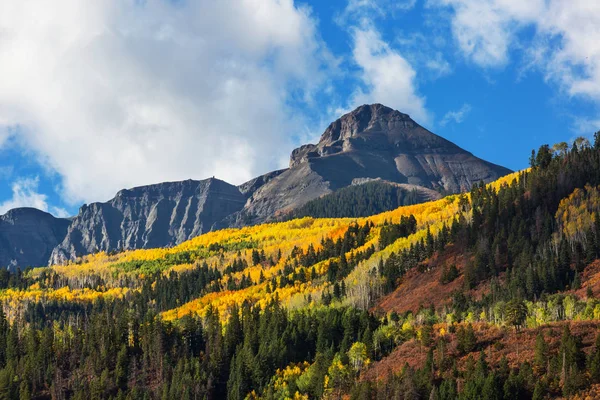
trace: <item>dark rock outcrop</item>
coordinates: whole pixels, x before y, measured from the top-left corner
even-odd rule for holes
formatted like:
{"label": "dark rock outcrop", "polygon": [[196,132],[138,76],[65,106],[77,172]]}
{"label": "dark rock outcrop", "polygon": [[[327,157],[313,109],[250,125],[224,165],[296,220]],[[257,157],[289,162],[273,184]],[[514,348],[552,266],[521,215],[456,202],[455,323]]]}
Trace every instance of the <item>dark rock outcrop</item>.
{"label": "dark rock outcrop", "polygon": [[221,222],[225,217],[242,209],[247,199],[238,188],[223,181],[212,178],[201,181],[190,180],[157,184],[120,191],[113,199],[105,203],[96,203],[82,206],[78,214],[73,220],[63,241],[53,251],[50,260],[51,264],[60,264],[92,252],[113,250],[162,247],[175,245],[213,229],[222,227]]}
{"label": "dark rock outcrop", "polygon": [[48,213],[32,208],[18,208],[9,211],[5,214],[0,216],[0,267],[13,269],[17,267],[21,268],[41,266],[47,265],[52,251],[64,238],[70,223],[70,219],[57,218]]}

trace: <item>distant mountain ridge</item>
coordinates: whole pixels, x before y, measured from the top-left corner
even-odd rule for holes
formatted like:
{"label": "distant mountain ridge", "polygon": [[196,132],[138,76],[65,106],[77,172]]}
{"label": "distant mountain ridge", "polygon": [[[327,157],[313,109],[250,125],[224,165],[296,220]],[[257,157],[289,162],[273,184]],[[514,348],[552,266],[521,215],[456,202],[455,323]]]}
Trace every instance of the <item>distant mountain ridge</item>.
{"label": "distant mountain ridge", "polygon": [[68,218],[57,218],[46,212],[33,208],[17,208],[9,211],[5,214],[0,216],[0,266],[12,268],[20,266],[37,266],[47,264],[52,251],[64,238],[71,222]]}
{"label": "distant mountain ridge", "polygon": [[[277,220],[304,204],[357,182],[377,179],[391,183],[450,193],[468,190],[479,181],[490,182],[512,171],[480,159],[463,149],[420,126],[407,115],[379,104],[361,106],[330,124],[321,137],[319,143],[301,146],[291,153],[289,168],[268,173],[236,186],[214,178],[198,181],[170,182],[122,190],[109,202],[84,205],[63,231],[64,220],[54,221],[61,227],[51,231],[56,235],[47,235],[48,229],[40,219],[39,229],[44,232],[44,242],[30,252],[37,252],[37,257],[27,255],[30,251],[25,247],[0,260],[1,265],[30,265],[61,264],[94,252],[172,246],[211,230],[229,227],[237,227]],[[0,251],[11,248],[11,244],[0,242]],[[19,234],[34,234],[30,225]],[[56,241],[49,253],[44,246],[51,246]]]}
{"label": "distant mountain ridge", "polygon": [[50,260],[50,264],[60,264],[74,259],[79,256],[103,250],[108,251],[112,250],[161,247],[175,245],[213,229],[222,227],[219,223],[227,216],[243,208],[246,198],[237,187],[214,178],[200,181],[189,180],[178,182],[171,182],[139,187],[120,191],[114,199],[104,203],[94,203],[82,207],[79,213],[73,220],[64,239],[53,251]]}

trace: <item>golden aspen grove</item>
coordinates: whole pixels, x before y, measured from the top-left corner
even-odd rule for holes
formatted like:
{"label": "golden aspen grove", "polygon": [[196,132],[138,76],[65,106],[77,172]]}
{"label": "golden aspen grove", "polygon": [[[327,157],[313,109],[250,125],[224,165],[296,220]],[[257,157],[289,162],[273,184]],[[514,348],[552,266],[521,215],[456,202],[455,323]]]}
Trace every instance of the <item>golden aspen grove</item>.
{"label": "golden aspen grove", "polygon": [[0,392],[23,398],[229,398],[233,399],[386,398],[534,398],[592,396],[600,383],[600,299],[600,236],[599,201],[600,167],[591,170],[588,165],[600,165],[599,142],[558,154],[543,145],[527,170],[514,173],[489,184],[478,184],[469,192],[361,218],[303,218],[236,229],[225,229],[206,233],[174,247],[93,254],[64,265],[4,273],[2,277],[0,328]]}

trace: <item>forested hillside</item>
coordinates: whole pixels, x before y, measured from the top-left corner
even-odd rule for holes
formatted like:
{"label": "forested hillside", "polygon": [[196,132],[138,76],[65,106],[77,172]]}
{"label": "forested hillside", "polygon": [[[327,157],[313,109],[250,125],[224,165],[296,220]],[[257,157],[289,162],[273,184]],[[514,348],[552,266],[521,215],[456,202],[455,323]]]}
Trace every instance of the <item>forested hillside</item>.
{"label": "forested hillside", "polygon": [[316,218],[364,217],[395,209],[402,206],[411,205],[437,199],[441,197],[437,192],[421,187],[397,184],[381,181],[373,181],[347,187],[309,202],[290,213],[287,219],[300,218],[310,216]]}
{"label": "forested hillside", "polygon": [[[600,389],[600,228],[600,137],[597,133],[594,145],[580,139],[572,145],[543,146],[531,155],[531,168],[488,184],[476,184],[470,192],[361,218],[302,218],[284,222],[208,233],[171,248],[95,254],[66,265],[0,274],[0,398],[97,399],[276,399],[341,398],[364,399],[536,399],[577,396],[595,398]],[[324,209],[330,200],[343,213],[343,194],[317,204]],[[364,186],[365,198],[380,189]]]}

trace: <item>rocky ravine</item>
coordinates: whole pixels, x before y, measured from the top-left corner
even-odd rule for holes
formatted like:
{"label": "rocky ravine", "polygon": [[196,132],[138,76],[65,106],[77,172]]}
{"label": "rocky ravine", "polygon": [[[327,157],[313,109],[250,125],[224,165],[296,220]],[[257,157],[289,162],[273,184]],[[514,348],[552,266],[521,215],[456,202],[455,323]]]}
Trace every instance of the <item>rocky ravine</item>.
{"label": "rocky ravine", "polygon": [[[236,187],[217,179],[163,183],[120,191],[115,198],[107,202],[84,205],[72,220],[58,220],[56,228],[51,229],[48,217],[32,217],[27,224],[14,225],[18,232],[2,235],[3,226],[0,221],[0,265],[38,266],[48,263],[61,264],[83,255],[98,251],[172,246],[213,229],[253,224],[274,220],[309,201],[356,182],[378,179],[412,188],[416,186],[450,193],[468,190],[473,184],[482,180],[488,183],[511,171],[480,159],[420,126],[407,115],[378,104],[361,106],[332,123],[324,132],[318,144],[305,145],[292,152],[289,168],[268,173]],[[36,245],[27,246],[28,237],[41,238],[32,242]]]}

